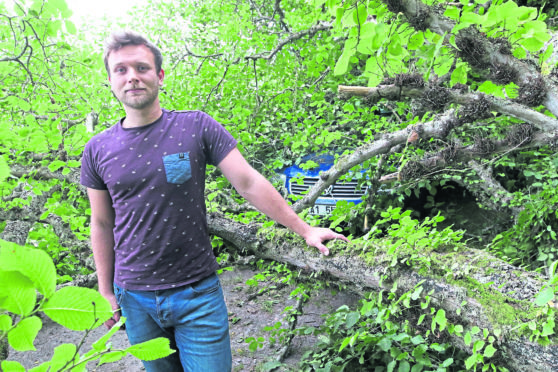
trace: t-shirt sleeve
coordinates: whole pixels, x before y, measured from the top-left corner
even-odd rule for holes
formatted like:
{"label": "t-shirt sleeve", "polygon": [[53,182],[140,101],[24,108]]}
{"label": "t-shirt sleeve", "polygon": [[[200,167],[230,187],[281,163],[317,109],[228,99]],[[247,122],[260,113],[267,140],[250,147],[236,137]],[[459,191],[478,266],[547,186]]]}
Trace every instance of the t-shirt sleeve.
{"label": "t-shirt sleeve", "polygon": [[107,186],[99,175],[97,171],[98,168],[95,163],[94,147],[91,140],[86,145],[82,156],[81,165],[80,183],[85,187],[100,190],[107,190]]}
{"label": "t-shirt sleeve", "polygon": [[210,116],[206,114],[203,114],[203,122],[202,129],[203,133],[202,137],[206,154],[207,162],[212,165],[217,165],[237,146],[237,142],[234,138],[223,126]]}

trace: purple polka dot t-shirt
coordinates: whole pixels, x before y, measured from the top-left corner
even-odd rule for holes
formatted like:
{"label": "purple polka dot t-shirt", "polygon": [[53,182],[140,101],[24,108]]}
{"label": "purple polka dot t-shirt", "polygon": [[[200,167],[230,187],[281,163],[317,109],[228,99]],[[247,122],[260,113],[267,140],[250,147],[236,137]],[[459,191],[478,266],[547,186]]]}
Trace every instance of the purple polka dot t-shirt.
{"label": "purple polka dot t-shirt", "polygon": [[92,138],[86,145],[82,159],[81,184],[89,188],[109,191],[115,213],[115,269],[114,282],[123,288],[134,290],[155,290],[172,288],[194,282],[207,276],[218,268],[209,239],[204,198],[206,164],[218,165],[228,153],[236,147],[237,142],[221,125],[208,115],[199,111],[173,111],[163,110],[162,116],[153,123],[139,128],[123,128],[120,122]]}

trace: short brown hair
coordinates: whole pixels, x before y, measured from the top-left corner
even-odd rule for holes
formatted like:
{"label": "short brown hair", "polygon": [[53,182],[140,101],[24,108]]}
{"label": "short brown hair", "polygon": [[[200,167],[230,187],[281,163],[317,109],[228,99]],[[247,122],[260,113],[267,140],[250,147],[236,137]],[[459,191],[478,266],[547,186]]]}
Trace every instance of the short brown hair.
{"label": "short brown hair", "polygon": [[108,64],[108,56],[112,51],[116,51],[128,45],[144,45],[153,53],[155,62],[156,72],[158,73],[161,71],[163,58],[161,52],[158,47],[149,41],[140,34],[129,30],[119,31],[111,34],[106,40],[104,54],[103,58],[106,70],[110,77],[110,72]]}

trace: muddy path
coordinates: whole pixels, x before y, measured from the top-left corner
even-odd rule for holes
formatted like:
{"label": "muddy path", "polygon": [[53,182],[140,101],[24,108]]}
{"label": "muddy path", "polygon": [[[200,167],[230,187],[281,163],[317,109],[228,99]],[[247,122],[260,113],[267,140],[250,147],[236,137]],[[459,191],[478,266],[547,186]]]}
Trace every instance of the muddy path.
{"label": "muddy path", "polygon": [[[268,342],[272,332],[265,330],[265,327],[272,327],[281,321],[281,328],[289,328],[288,315],[282,311],[288,306],[297,307],[297,299],[289,297],[295,286],[274,285],[270,290],[269,286],[273,283],[261,282],[257,286],[246,284],[257,272],[252,266],[234,266],[233,271],[224,271],[220,276],[229,313],[229,320],[233,361],[233,371],[265,371],[266,362],[275,361],[283,351],[285,345],[279,341],[274,343]],[[67,330],[43,316],[43,326],[35,342],[36,351],[24,352],[17,352],[11,349],[7,360],[19,361],[27,370],[51,359],[55,346],[65,343],[79,344],[85,333]],[[358,297],[346,293],[324,289],[313,291],[310,298],[302,307],[302,313],[297,320],[299,326],[318,326],[323,323],[322,315],[333,311],[344,304],[353,305],[357,303]],[[311,348],[316,340],[311,336],[296,336],[292,340],[282,366],[275,371],[295,371],[302,355]],[[144,370],[140,361],[129,355],[119,361],[111,364],[97,366],[94,362],[88,365],[88,371],[107,372],[132,372]],[[91,344],[105,333],[104,327],[99,327],[91,332],[85,340],[81,354],[91,349]],[[112,339],[113,349],[123,349],[129,345],[125,332],[120,330]],[[248,344],[245,340],[251,337],[264,337],[263,347],[251,352]]]}

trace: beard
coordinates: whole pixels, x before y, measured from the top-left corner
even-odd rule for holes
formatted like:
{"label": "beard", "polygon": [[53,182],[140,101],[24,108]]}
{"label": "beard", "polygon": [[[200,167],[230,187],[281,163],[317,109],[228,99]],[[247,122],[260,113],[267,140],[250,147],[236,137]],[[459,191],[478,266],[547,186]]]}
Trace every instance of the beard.
{"label": "beard", "polygon": [[150,106],[157,98],[159,89],[156,85],[152,91],[146,90],[143,91],[143,94],[130,96],[124,92],[120,97],[113,92],[113,95],[125,106],[135,109],[140,110]]}

